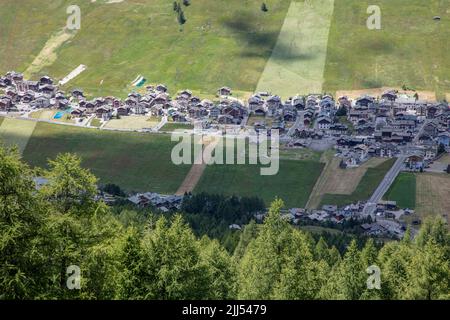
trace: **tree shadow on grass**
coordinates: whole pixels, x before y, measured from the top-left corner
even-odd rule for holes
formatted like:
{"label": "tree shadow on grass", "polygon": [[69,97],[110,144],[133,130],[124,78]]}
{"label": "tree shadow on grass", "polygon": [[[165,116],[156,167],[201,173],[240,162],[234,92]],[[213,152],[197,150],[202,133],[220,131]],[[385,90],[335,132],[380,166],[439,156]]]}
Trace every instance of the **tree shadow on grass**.
{"label": "tree shadow on grass", "polygon": [[[307,60],[312,59],[315,55],[293,52],[291,45],[281,42],[277,43],[279,32],[271,31],[266,31],[260,28],[254,21],[254,17],[245,13],[241,13],[241,14],[226,18],[222,20],[224,26],[234,34],[239,40],[243,47],[239,55],[248,58],[271,58],[282,61],[295,60]],[[272,55],[272,53],[276,46],[276,52]]]}

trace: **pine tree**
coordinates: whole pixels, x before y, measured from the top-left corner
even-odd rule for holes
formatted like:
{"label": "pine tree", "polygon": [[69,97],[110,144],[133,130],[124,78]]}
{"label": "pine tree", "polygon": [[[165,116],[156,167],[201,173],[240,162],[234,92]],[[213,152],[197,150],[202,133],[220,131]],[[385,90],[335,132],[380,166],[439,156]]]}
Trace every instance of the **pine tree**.
{"label": "pine tree", "polygon": [[371,238],[367,240],[365,245],[362,251],[361,252],[361,256],[364,267],[366,268],[377,263],[377,260],[378,252],[375,246],[374,242],[375,241]]}
{"label": "pine tree", "polygon": [[316,260],[322,260],[327,262],[328,264],[329,260],[329,250],[328,245],[324,239],[322,238],[324,237],[320,237],[319,241],[317,243],[314,251]]}
{"label": "pine tree", "polygon": [[234,299],[236,294],[235,291],[236,289],[234,281],[236,276],[236,267],[231,257],[225,249],[221,246],[217,240],[211,240],[204,236],[201,240],[201,260],[205,267],[208,280],[207,298],[215,300]]}
{"label": "pine tree", "polygon": [[81,160],[77,155],[67,153],[58,155],[55,160],[50,160],[49,163],[50,170],[48,175],[49,183],[42,188],[41,193],[45,198],[53,202],[58,211],[65,213],[71,212],[82,215],[89,213],[93,213],[99,207],[105,208],[101,202],[94,201],[97,194],[97,179],[89,170],[81,168]]}
{"label": "pine tree", "polygon": [[208,273],[206,268],[202,262],[199,242],[195,237],[191,230],[183,221],[180,215],[176,215],[170,223],[163,217],[158,220],[154,229],[148,231],[147,235],[144,237],[143,246],[145,254],[146,277],[148,281],[145,285],[147,290],[146,299],[204,299],[208,297]]}
{"label": "pine tree", "polygon": [[280,210],[284,205],[281,200],[275,200],[272,204],[262,227],[256,239],[252,240],[248,246],[245,254],[238,267],[238,277],[237,282],[239,287],[238,296],[239,299],[269,299],[273,297],[275,288],[280,278],[281,271],[287,260],[286,251],[291,240],[292,228],[287,221],[283,220],[280,215]]}
{"label": "pine tree", "polygon": [[425,245],[418,247],[414,255],[410,266],[408,269],[408,285],[406,288],[404,298],[411,299],[424,299],[428,300],[435,299],[448,299],[450,290],[450,267],[448,259],[445,256],[445,249],[436,243],[434,239],[429,239]]}
{"label": "pine tree", "polygon": [[[94,200],[97,194],[96,178],[88,170],[81,168],[81,161],[77,156],[69,154],[61,154],[54,160],[49,162],[50,169],[47,175],[49,183],[40,190],[39,196],[51,204],[54,212],[48,219],[48,241],[53,249],[47,268],[54,276],[49,280],[51,287],[50,294],[61,299],[87,298],[106,299],[113,298],[115,294],[115,280],[116,274],[114,252],[111,244],[115,238],[121,234],[121,229],[117,221],[110,213],[108,208],[103,202]],[[67,268],[73,265],[77,266],[82,270],[81,285],[81,290],[67,290]]]}
{"label": "pine tree", "polygon": [[355,300],[360,299],[366,288],[367,273],[361,258],[361,252],[359,251],[355,239],[350,244],[341,262],[333,268],[331,274],[325,284],[321,289],[320,296],[325,299],[334,299]]}
{"label": "pine tree", "polygon": [[392,242],[385,244],[378,254],[378,260],[380,264],[381,271],[381,294],[383,299],[401,299],[404,295],[405,290],[408,283],[408,271],[410,268],[410,264],[414,253],[409,242],[404,241],[400,243],[396,242]]}
{"label": "pine tree", "polygon": [[266,4],[267,3],[263,3],[262,2],[261,9],[263,12],[268,12],[268,8]]}
{"label": "pine tree", "polygon": [[145,285],[149,280],[146,276],[145,271],[145,261],[143,257],[143,249],[141,245],[141,237],[136,229],[130,228],[119,247],[119,261],[121,273],[120,273],[118,281],[118,288],[117,297],[120,299],[132,299],[137,300],[144,299],[146,294]]}
{"label": "pine tree", "polygon": [[32,179],[33,174],[29,167],[21,162],[17,149],[3,148],[0,144],[0,299],[33,299],[40,296],[48,290],[47,281],[49,274],[46,265],[48,259],[51,255],[51,249],[46,244],[47,240],[46,219],[49,209],[42,201],[35,197],[34,183]]}
{"label": "pine tree", "polygon": [[239,241],[234,253],[233,258],[234,256],[235,261],[240,261],[244,255],[250,242],[254,239],[255,239],[258,233],[258,226],[254,220],[253,220],[248,224],[246,225],[241,233]]}
{"label": "pine tree", "polygon": [[180,25],[184,25],[187,21],[184,14],[183,10],[180,7],[178,11],[178,17],[177,15],[178,22]]}
{"label": "pine tree", "polygon": [[313,254],[311,251],[306,235],[297,230],[293,230],[290,243],[289,254],[283,267],[280,276],[280,280],[277,284],[273,296],[274,299],[292,300],[295,299],[307,300],[316,299],[321,288],[325,280],[326,271],[328,270],[328,265],[324,260],[318,261],[314,261]]}

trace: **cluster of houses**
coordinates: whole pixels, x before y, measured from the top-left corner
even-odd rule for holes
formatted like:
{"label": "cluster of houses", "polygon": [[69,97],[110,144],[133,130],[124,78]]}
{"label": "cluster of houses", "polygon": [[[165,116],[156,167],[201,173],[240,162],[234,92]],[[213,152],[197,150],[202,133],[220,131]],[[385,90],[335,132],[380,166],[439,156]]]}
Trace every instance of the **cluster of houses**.
{"label": "cluster of houses", "polygon": [[[408,164],[421,165],[437,157],[439,146],[443,146],[446,150],[450,150],[450,109],[447,102],[435,103],[418,100],[417,97],[408,97],[399,94],[395,91],[387,91],[379,98],[364,96],[352,101],[346,97],[339,98],[335,108],[341,112],[332,111],[327,114],[320,109],[316,107],[315,126],[297,129],[295,135],[297,145],[302,145],[302,140],[307,138],[322,139],[327,136],[335,138],[337,155],[342,158],[342,167],[356,167],[371,157],[394,157],[408,148],[406,153],[413,155],[407,160]],[[310,124],[309,119],[305,119],[305,124]],[[333,116],[338,113],[339,117]]]}
{"label": "cluster of houses", "polygon": [[195,97],[190,90],[182,90],[176,97],[172,99],[166,86],[162,84],[155,86],[147,86],[145,94],[134,92],[130,93],[125,100],[120,99],[112,96],[95,98],[91,100],[87,100],[82,90],[78,89],[73,90],[69,95],[58,89],[52,78],[45,76],[36,81],[25,80],[23,74],[12,71],[0,78],[0,88],[4,93],[0,98],[0,112],[12,112],[29,111],[35,109],[50,108],[70,111],[71,116],[75,118],[81,118],[94,115],[99,119],[108,120],[114,116],[141,115],[150,115],[159,116],[166,115],[176,122],[183,122],[198,119],[208,118],[223,124],[240,124],[247,114],[247,110],[242,102],[231,97],[231,89],[225,87],[218,90],[220,101],[214,103],[208,100]]}
{"label": "cluster of houses", "polygon": [[[301,208],[292,208],[283,214],[283,218],[289,221],[293,224],[299,224],[302,222],[327,223],[340,224],[351,219],[359,221],[364,217],[361,213],[364,207],[364,201],[340,207],[333,205],[323,205],[321,209],[310,210]],[[376,221],[369,223],[361,223],[362,232],[367,235],[399,238],[403,237],[406,227],[404,223],[399,220],[404,215],[410,215],[414,213],[414,210],[398,208],[395,201],[380,201],[377,206],[376,213]],[[257,219],[263,220],[264,215],[260,215]]]}
{"label": "cluster of houses", "polygon": [[[331,95],[313,94],[303,96],[297,95],[284,100],[280,97],[266,92],[261,92],[253,95],[245,102],[232,97],[232,90],[227,87],[219,88],[215,101],[199,98],[189,90],[183,90],[173,97],[168,92],[168,88],[164,84],[147,86],[145,93],[132,92],[123,100],[112,96],[86,99],[82,90],[76,89],[68,95],[61,91],[50,77],[44,76],[37,81],[25,80],[22,74],[12,71],[0,78],[0,88],[4,92],[0,97],[0,112],[10,112],[42,108],[52,108],[64,110],[74,118],[81,118],[93,115],[106,121],[114,116],[141,115],[166,116],[176,122],[192,122],[200,120],[210,123],[223,124],[246,125],[248,118],[254,116],[259,118],[251,124],[256,131],[276,129],[289,134],[289,146],[304,146],[304,139],[322,139],[330,137],[335,140],[337,153],[342,159],[342,165],[346,167],[356,166],[372,156],[385,157],[392,157],[399,153],[399,147],[414,142],[415,149],[412,153],[419,158],[412,159],[417,163],[435,157],[440,143],[449,148],[450,143],[450,110],[447,102],[435,103],[418,100],[418,97],[409,97],[394,91],[387,91],[378,98],[366,95],[354,100],[344,97],[339,97],[336,102]],[[423,124],[423,128],[416,142],[414,138]],[[292,127],[296,130],[285,130]]]}
{"label": "cluster of houses", "polygon": [[156,193],[150,192],[145,193],[141,193],[135,194],[129,197],[128,196],[128,201],[141,208],[150,207],[155,208],[162,212],[166,212],[180,210],[183,199],[183,196],[173,195],[164,195]]}

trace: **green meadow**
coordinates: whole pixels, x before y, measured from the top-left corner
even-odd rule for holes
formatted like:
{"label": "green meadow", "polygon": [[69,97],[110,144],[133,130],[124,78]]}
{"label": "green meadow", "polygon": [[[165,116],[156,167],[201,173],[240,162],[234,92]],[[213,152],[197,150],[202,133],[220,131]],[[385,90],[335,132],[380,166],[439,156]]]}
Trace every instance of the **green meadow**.
{"label": "green meadow", "polygon": [[284,200],[286,207],[304,207],[315,184],[323,169],[323,164],[317,161],[303,160],[281,160],[279,170],[277,174],[272,176],[261,176],[260,171],[261,165],[212,165],[207,167],[194,192],[204,192],[220,194],[248,196],[256,196],[260,197],[265,201],[268,206],[276,196]]}
{"label": "green meadow", "polygon": [[170,135],[156,134],[145,134],[126,132],[103,131],[96,129],[79,128],[40,122],[36,127],[23,154],[23,158],[33,166],[46,167],[48,159],[54,159],[58,153],[72,152],[78,154],[82,159],[83,166],[90,169],[100,179],[99,184],[115,183],[129,191],[150,191],[162,193],[174,193],[177,189],[190,169],[190,165],[174,165],[171,160],[171,152],[175,143],[171,142]]}
{"label": "green meadow", "polygon": [[[404,85],[415,89],[436,91],[441,98],[444,92],[450,92],[450,61],[449,57],[450,41],[450,0],[338,0],[335,4],[334,14],[329,37],[324,88],[326,92],[333,92],[337,90],[345,90],[371,88],[386,86],[400,87]],[[381,30],[369,30],[365,24],[369,16],[367,9],[369,5],[378,5],[381,10]],[[434,16],[440,16],[442,21],[433,21]]]}
{"label": "green meadow", "polygon": [[124,97],[131,89],[130,84],[140,73],[151,83],[166,83],[172,91],[187,88],[213,95],[220,86],[228,86],[243,91],[253,91],[276,42],[290,2],[283,0],[266,0],[270,10],[267,14],[261,11],[261,0],[231,0],[223,1],[197,0],[187,7],[182,6],[188,23],[181,27],[177,22],[177,16],[173,9],[173,1],[163,0],[126,0],[120,3],[107,4],[103,1],[69,0],[3,0],[0,9],[0,20],[2,24],[0,31],[0,73],[10,70],[25,71],[42,49],[50,37],[61,31],[67,20],[66,7],[75,4],[81,6],[81,29],[70,39],[55,48],[54,53],[57,57],[53,63],[34,73],[34,77],[47,73],[59,80],[81,64],[87,65],[87,70],[66,85],[65,90],[80,86],[90,95],[108,95],[113,94]]}
{"label": "green meadow", "polygon": [[386,200],[396,201],[398,206],[402,208],[407,208],[414,209],[416,206],[416,175],[413,173],[407,173],[401,172],[383,198]]}

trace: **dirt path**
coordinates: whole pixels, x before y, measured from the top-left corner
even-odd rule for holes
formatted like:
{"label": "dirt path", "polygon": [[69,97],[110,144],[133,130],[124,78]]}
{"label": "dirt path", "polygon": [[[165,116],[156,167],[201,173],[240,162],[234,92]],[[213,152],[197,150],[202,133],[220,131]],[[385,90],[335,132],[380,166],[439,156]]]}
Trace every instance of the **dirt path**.
{"label": "dirt path", "polygon": [[[175,195],[183,195],[187,192],[192,192],[195,188],[204,172],[205,168],[206,170],[207,163],[211,158],[211,154],[207,152],[203,158],[203,152],[201,152],[196,158],[193,165]],[[216,145],[218,141],[214,140],[215,141],[204,141],[203,150],[210,144],[213,144],[209,147],[213,148]],[[200,162],[202,164],[195,164]]]}
{"label": "dirt path", "polygon": [[71,32],[65,29],[62,29],[55,34],[51,36],[44,46],[40,53],[36,56],[34,60],[24,73],[24,78],[31,78],[32,75],[39,72],[43,68],[47,66],[51,66],[57,59],[57,54],[56,52],[61,45],[75,36],[76,32]]}

